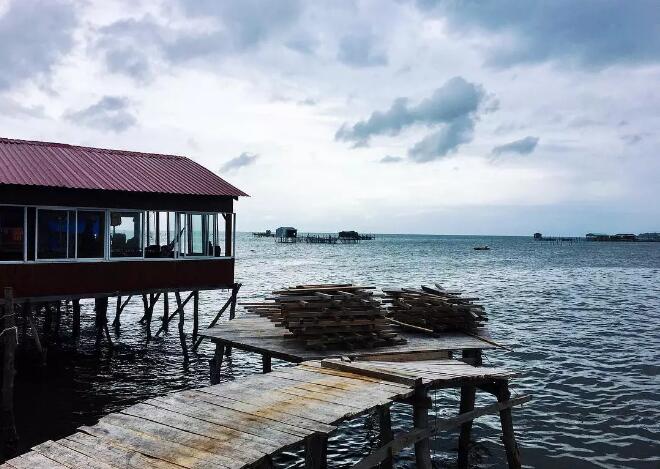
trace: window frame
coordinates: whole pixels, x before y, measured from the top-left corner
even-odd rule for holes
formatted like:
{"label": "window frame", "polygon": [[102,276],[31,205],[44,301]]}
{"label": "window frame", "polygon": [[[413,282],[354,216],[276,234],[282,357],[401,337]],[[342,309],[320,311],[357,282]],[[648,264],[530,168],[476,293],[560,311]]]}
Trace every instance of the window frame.
{"label": "window frame", "polygon": [[[236,241],[236,212],[208,211],[182,211],[161,209],[155,210],[128,208],[114,208],[67,206],[56,206],[29,204],[8,204],[0,203],[0,207],[19,207],[23,209],[23,260],[0,261],[0,265],[8,264],[53,263],[127,262],[138,261],[170,262],[180,260],[190,261],[199,260],[222,260],[235,259]],[[142,238],[146,237],[146,220],[148,212],[168,212],[175,217],[173,237],[176,237],[181,230],[179,214],[209,215],[207,226],[208,235],[215,250],[220,237],[220,231],[218,227],[218,221],[222,215],[228,215],[232,217],[232,229],[230,234],[225,231],[225,236],[231,236],[231,255],[214,256],[214,252],[209,255],[181,256],[181,239],[177,242],[174,251],[174,258],[145,258],[145,239],[142,240],[141,256],[131,257],[112,257],[110,237],[111,229],[110,216],[111,212],[142,212],[141,230],[143,234]],[[39,210],[54,210],[67,212],[67,226],[69,226],[69,212],[73,211],[75,215],[74,250],[74,258],[42,259],[38,258],[39,220]],[[77,258],[78,243],[77,234],[77,227],[78,211],[98,211],[104,213],[105,221],[105,228],[104,257],[94,258]],[[28,259],[28,209],[34,209],[34,259]],[[67,232],[67,256],[69,248],[69,237],[71,233]]]}

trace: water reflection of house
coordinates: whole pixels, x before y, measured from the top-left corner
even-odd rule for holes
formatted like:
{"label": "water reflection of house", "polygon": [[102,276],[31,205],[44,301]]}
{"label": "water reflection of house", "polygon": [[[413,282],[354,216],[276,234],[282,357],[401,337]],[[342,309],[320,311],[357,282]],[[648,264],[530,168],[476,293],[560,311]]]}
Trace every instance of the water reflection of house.
{"label": "water reflection of house", "polygon": [[13,286],[16,297],[74,297],[97,296],[103,293],[118,293],[225,288],[234,283],[234,253],[235,219],[232,202],[245,194],[202,166],[185,157],[100,149],[50,143],[0,139],[0,286]]}

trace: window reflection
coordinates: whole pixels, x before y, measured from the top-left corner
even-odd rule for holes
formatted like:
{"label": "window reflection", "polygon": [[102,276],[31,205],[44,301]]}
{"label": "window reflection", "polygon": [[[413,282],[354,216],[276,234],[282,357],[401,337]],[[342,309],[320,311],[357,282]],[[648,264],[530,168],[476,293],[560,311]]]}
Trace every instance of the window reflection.
{"label": "window reflection", "polygon": [[105,212],[101,211],[77,211],[77,258],[103,258],[105,254]]}
{"label": "window reflection", "polygon": [[130,257],[142,257],[142,226],[143,216],[142,212],[124,211],[120,212],[110,212],[111,226],[110,255],[115,258]]}
{"label": "window reflection", "polygon": [[23,260],[24,242],[24,209],[21,207],[0,207],[0,261],[18,261]]}
{"label": "window reflection", "polygon": [[75,257],[75,239],[73,235],[68,236],[75,231],[75,211],[57,210],[38,210],[37,215],[38,234],[37,239],[37,255],[38,259],[63,259]]}

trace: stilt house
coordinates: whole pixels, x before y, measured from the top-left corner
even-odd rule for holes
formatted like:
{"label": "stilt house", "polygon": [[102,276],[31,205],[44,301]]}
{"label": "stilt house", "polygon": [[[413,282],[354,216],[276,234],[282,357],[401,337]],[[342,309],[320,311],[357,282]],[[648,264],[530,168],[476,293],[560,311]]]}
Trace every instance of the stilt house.
{"label": "stilt house", "polygon": [[235,199],[246,194],[204,167],[185,157],[83,147],[71,145],[0,138],[0,287],[13,287],[15,299],[45,298],[62,299],[137,294],[184,290],[228,289],[234,284]]}

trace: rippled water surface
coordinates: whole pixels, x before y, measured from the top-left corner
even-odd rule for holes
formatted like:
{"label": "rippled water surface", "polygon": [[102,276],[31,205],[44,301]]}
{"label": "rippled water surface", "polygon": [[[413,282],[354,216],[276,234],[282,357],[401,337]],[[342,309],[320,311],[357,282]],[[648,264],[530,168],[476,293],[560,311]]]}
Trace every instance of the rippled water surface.
{"label": "rippled water surface", "polygon": [[[592,243],[554,244],[513,237],[388,236],[354,245],[283,245],[242,234],[238,236],[237,280],[243,283],[240,299],[257,298],[277,287],[301,283],[350,282],[380,286],[401,286],[435,282],[479,296],[488,311],[493,337],[516,351],[487,351],[484,364],[503,365],[523,373],[511,386],[514,393],[532,393],[534,401],[514,410],[514,422],[524,463],[530,467],[660,467],[660,243]],[[135,299],[125,310],[115,353],[95,353],[92,304],[83,304],[83,334],[77,345],[66,339],[70,330],[70,314],[65,315],[60,334],[65,339],[61,347],[51,346],[48,367],[37,371],[32,357],[20,356],[17,390],[18,425],[23,449],[47,439],[56,439],[74,431],[78,425],[94,423],[100,416],[162,393],[207,385],[211,345],[205,344],[191,356],[189,371],[184,371],[176,327],[171,325],[169,334],[145,346],[143,327],[136,324],[142,313],[140,299]],[[369,415],[344,424],[329,444],[331,467],[348,467],[377,445],[377,422]],[[476,468],[501,467],[505,464],[497,417],[484,417],[475,422],[472,456]],[[260,370],[260,357],[236,351],[223,369],[222,380],[229,381]],[[446,432],[433,439],[434,463],[439,467],[455,466],[457,432]],[[227,292],[203,292],[200,300],[202,323],[206,324],[225,300]],[[456,391],[435,394],[433,411],[438,417],[455,414],[458,407]],[[406,406],[393,407],[394,431],[408,429],[411,419]],[[285,453],[278,462],[283,466],[300,467],[300,452]],[[398,467],[414,467],[414,457],[409,450],[398,456]],[[492,251],[473,251],[472,246],[490,244]],[[482,405],[491,402],[493,397],[477,395]]]}

